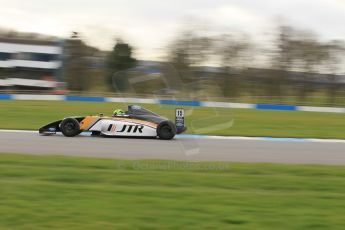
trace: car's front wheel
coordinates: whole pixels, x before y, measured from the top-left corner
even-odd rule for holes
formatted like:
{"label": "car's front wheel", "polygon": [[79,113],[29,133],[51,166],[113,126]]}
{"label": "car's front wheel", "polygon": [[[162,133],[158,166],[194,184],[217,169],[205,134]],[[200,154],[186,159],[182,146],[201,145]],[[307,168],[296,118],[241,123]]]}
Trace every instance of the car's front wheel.
{"label": "car's front wheel", "polygon": [[61,132],[62,132],[64,136],[71,137],[73,137],[81,133],[79,122],[76,119],[72,118],[65,118],[65,119],[61,121],[60,126]]}
{"label": "car's front wheel", "polygon": [[169,140],[173,138],[176,134],[176,128],[175,124],[170,121],[164,121],[160,123],[157,128],[157,134],[159,138],[165,140]]}

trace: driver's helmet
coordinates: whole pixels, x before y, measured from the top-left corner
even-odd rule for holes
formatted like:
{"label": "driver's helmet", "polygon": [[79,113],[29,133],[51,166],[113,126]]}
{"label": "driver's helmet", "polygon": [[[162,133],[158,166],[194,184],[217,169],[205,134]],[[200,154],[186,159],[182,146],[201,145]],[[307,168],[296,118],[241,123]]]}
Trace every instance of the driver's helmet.
{"label": "driver's helmet", "polygon": [[120,109],[117,109],[113,111],[113,116],[118,116],[125,115],[125,112],[124,111]]}

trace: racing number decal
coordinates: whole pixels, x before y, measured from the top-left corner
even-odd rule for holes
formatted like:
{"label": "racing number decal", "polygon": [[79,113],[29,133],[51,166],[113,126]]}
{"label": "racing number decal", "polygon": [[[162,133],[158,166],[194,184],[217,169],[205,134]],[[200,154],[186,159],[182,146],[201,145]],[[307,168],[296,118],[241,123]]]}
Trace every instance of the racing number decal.
{"label": "racing number decal", "polygon": [[176,118],[179,118],[184,117],[184,109],[176,109]]}
{"label": "racing number decal", "polygon": [[183,128],[184,126],[184,109],[178,108],[175,111],[175,124],[177,128]]}

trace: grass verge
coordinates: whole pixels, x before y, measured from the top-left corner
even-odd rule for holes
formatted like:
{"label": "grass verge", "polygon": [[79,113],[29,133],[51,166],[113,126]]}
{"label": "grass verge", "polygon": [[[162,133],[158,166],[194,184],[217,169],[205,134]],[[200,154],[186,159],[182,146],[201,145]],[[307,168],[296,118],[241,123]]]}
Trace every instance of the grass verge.
{"label": "grass verge", "polygon": [[342,229],[345,224],[344,214],[345,206],[345,166],[334,166],[230,163],[210,162],[146,161],[122,161],[118,160],[51,156],[37,156],[10,154],[2,153],[0,157],[0,229],[163,229],[314,229]]}
{"label": "grass verge", "polygon": [[[184,107],[187,111],[186,123],[189,129],[187,132],[197,134],[226,135],[261,136],[288,137],[340,138],[338,139],[345,139],[345,114],[292,111],[283,111],[240,109],[210,108],[202,107]],[[0,128],[7,129],[37,129],[47,123],[67,116],[80,115],[96,114],[100,113],[109,114],[116,108],[121,108],[126,109],[127,104],[119,103],[79,102],[51,101],[0,101]],[[174,119],[174,110],[177,106],[159,105],[143,105],[161,115]]]}

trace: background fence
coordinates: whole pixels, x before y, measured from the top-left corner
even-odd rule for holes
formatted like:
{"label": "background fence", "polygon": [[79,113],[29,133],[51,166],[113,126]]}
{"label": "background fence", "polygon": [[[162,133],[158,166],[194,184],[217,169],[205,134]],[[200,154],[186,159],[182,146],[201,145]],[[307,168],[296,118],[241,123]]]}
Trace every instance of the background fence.
{"label": "background fence", "polygon": [[207,107],[230,108],[252,109],[271,110],[278,110],[299,111],[320,112],[324,112],[345,113],[345,108],[339,107],[331,107],[309,106],[288,105],[276,104],[248,103],[237,103],[225,102],[205,101],[191,100],[169,99],[160,98],[130,97],[110,97],[96,96],[74,95],[58,95],[36,94],[0,94],[0,100],[43,100],[66,101],[110,102],[125,103],[154,104],[170,105],[183,106],[202,106]]}

